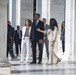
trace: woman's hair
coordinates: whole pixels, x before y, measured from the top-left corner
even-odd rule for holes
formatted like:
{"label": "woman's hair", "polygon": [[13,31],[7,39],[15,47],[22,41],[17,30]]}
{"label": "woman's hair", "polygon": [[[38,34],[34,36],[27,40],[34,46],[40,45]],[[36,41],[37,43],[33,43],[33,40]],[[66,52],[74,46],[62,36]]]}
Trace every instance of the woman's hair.
{"label": "woman's hair", "polygon": [[58,30],[58,24],[55,18],[51,18],[50,21],[50,28],[53,32],[54,30],[55,25],[56,26]]}
{"label": "woman's hair", "polygon": [[65,21],[63,21],[61,25],[61,31],[62,31],[64,27],[63,26],[63,22],[65,25]]}
{"label": "woman's hair", "polygon": [[26,26],[26,22],[27,20],[30,27],[32,23],[30,19],[27,19],[25,22],[25,26]]}

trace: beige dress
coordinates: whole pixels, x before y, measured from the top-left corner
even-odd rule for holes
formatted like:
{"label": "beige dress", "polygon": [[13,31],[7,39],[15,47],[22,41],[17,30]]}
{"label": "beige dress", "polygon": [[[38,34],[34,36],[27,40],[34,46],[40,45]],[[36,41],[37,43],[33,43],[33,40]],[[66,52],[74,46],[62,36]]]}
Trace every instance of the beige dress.
{"label": "beige dress", "polygon": [[[45,33],[46,34],[48,35],[49,45],[49,63],[53,63],[53,58],[55,61],[55,57],[57,59],[58,58],[55,51],[57,49],[55,45],[55,44],[57,40],[57,27],[55,27],[53,32],[51,29],[46,30]],[[54,46],[51,46],[52,41],[55,41]]]}

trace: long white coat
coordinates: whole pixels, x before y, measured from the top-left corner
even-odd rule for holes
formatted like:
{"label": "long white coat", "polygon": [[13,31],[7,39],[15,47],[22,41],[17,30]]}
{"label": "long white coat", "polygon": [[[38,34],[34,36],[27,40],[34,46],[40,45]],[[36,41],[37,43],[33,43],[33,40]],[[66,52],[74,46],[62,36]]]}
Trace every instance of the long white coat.
{"label": "long white coat", "polygon": [[[48,36],[49,44],[49,62],[52,63],[53,61],[52,57],[53,59],[53,55],[55,58],[58,58],[56,54],[57,52],[57,44],[56,46],[57,40],[57,27],[54,27],[54,31],[53,31],[50,29],[49,28],[46,32],[45,30],[45,34],[49,35]],[[51,46],[52,41],[55,41],[54,46]],[[54,60],[55,60],[55,59],[54,58]]]}

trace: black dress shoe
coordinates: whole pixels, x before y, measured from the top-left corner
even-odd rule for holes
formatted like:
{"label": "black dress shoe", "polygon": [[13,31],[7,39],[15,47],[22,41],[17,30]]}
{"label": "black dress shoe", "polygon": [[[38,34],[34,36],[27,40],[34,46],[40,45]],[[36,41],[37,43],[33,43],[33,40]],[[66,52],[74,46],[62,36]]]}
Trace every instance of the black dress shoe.
{"label": "black dress shoe", "polygon": [[38,62],[38,64],[43,64],[40,62]]}
{"label": "black dress shoe", "polygon": [[13,56],[12,59],[16,59],[18,57]]}
{"label": "black dress shoe", "polygon": [[36,64],[36,62],[30,62],[30,64]]}

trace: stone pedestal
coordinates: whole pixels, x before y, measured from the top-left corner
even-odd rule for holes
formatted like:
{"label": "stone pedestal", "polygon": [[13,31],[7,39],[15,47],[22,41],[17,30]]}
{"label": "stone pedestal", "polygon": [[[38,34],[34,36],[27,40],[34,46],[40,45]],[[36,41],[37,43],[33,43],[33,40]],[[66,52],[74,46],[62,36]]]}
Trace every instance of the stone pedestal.
{"label": "stone pedestal", "polygon": [[7,59],[1,58],[0,59],[0,74],[10,74],[11,70],[11,67],[9,66],[11,66]]}

